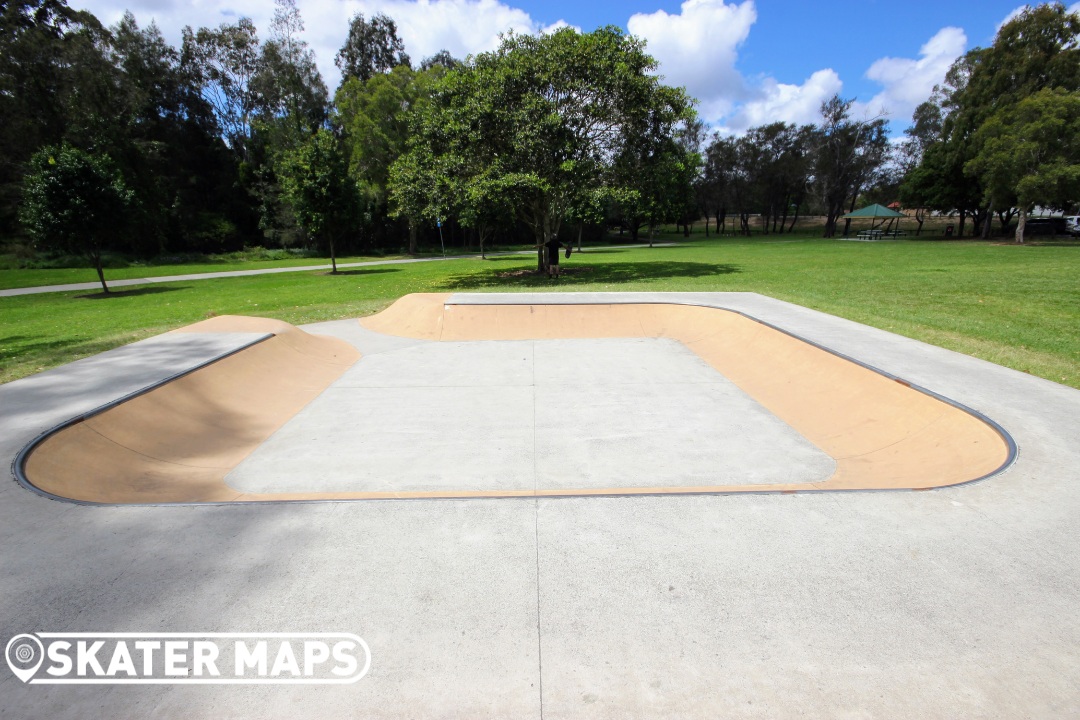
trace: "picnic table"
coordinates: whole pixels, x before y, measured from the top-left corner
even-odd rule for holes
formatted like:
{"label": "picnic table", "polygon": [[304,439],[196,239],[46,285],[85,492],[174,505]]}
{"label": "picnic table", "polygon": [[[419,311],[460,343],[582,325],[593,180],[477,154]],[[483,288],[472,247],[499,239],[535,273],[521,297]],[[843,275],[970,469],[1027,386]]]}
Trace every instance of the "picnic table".
{"label": "picnic table", "polygon": [[881,239],[885,237],[895,238],[903,236],[905,232],[900,230],[887,232],[886,231],[876,230],[866,230],[860,231],[857,235],[857,239],[870,240],[874,240]]}

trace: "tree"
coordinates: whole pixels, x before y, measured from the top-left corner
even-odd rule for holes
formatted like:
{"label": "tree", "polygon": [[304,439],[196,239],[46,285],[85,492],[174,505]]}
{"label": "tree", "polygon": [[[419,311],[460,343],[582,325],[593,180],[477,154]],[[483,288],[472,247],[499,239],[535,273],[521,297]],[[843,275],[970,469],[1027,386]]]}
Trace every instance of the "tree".
{"label": "tree", "polygon": [[276,7],[269,39],[263,46],[257,72],[252,79],[251,88],[256,92],[259,122],[263,131],[275,133],[271,143],[277,151],[292,147],[325,122],[327,116],[328,92],[317,67],[314,53],[299,36],[305,27],[294,0],[275,0]]}
{"label": "tree", "polygon": [[375,13],[368,22],[361,13],[357,13],[351,20],[348,35],[345,43],[336,55],[335,63],[342,73],[342,83],[353,77],[366,81],[377,74],[387,72],[398,66],[411,64],[409,56],[405,53],[403,44],[398,36],[395,22],[385,14]]}
{"label": "tree", "polygon": [[826,215],[824,237],[834,237],[836,230],[836,222],[851,202],[849,212],[854,209],[859,192],[870,184],[874,174],[883,164],[888,143],[887,120],[880,118],[854,120],[850,118],[850,109],[853,101],[834,96],[822,104],[821,110],[824,122],[817,134],[814,156],[812,181],[822,208]]}
{"label": "tree", "polygon": [[[395,234],[400,231],[399,223],[388,223],[388,192],[391,165],[406,151],[414,116],[429,99],[433,82],[446,71],[440,65],[419,73],[401,64],[386,73],[375,75],[365,82],[356,77],[346,79],[336,93],[334,123],[341,128],[349,159],[350,172],[358,184],[367,209],[365,216],[371,231],[368,236],[377,241],[381,234]],[[409,251],[417,251],[414,242]],[[415,242],[415,233],[410,234]]]}
{"label": "tree", "polygon": [[[449,73],[439,82],[429,110],[421,114],[410,151],[444,166],[485,173],[502,192],[513,198],[517,216],[533,231],[538,253],[538,267],[545,267],[544,243],[558,234],[561,224],[580,203],[580,194],[616,181],[611,171],[616,158],[648,134],[671,135],[676,126],[694,115],[684,91],[663,86],[653,73],[657,63],[644,52],[643,42],[611,26],[584,35],[567,28],[542,36],[506,35],[497,51],[478,55],[463,67]],[[402,159],[417,168],[423,162]],[[429,176],[417,174],[409,177],[419,181]],[[402,189],[408,195],[416,196],[414,189]]]}
{"label": "tree", "polygon": [[71,10],[63,0],[17,0],[0,4],[0,233],[18,233],[18,210],[23,178],[32,155],[42,146],[58,144],[68,138],[86,146],[107,141],[118,133],[113,109],[116,103],[117,72],[108,59],[109,33],[90,12]]}
{"label": "tree", "polygon": [[298,148],[284,153],[281,164],[281,177],[286,196],[295,213],[297,222],[311,236],[328,244],[332,262],[332,272],[336,275],[336,245],[342,233],[350,226],[356,206],[356,189],[349,176],[345,156],[336,137],[328,129],[320,129]]}
{"label": "tree", "polygon": [[201,28],[194,33],[189,26],[183,29],[182,55],[203,74],[203,97],[212,107],[228,144],[242,158],[246,156],[251,135],[251,123],[258,108],[258,95],[251,84],[259,70],[261,50],[255,26],[249,18],[241,17],[235,25],[223,24],[215,30]]}
{"label": "tree", "polygon": [[426,71],[436,67],[441,67],[448,70],[456,69],[462,65],[461,61],[453,57],[448,50],[443,49],[433,55],[422,60],[420,67],[421,71]]}
{"label": "tree", "polygon": [[94,265],[104,292],[109,293],[102,267],[102,253],[106,236],[122,225],[131,194],[106,157],[91,154],[65,144],[45,147],[33,156],[25,183],[22,220],[36,245],[45,248],[84,254]]}
{"label": "tree", "polygon": [[901,190],[906,204],[919,203],[944,211],[960,210],[959,236],[963,236],[966,215],[972,215],[986,237],[995,206],[1004,226],[1011,217],[1011,206],[1002,207],[996,203],[1006,200],[999,194],[982,187],[982,173],[974,174],[987,136],[979,134],[980,128],[993,117],[1043,89],[1059,87],[1072,92],[1080,91],[1080,15],[1068,12],[1063,4],[1056,2],[1025,8],[1016,17],[1001,27],[991,48],[974,48],[958,59],[948,71],[943,85],[937,88],[928,102],[920,105],[915,117],[921,155],[917,166],[909,169]]}
{"label": "tree", "polygon": [[974,138],[983,151],[964,168],[967,172],[980,178],[990,201],[999,206],[1019,206],[1019,220],[1016,232],[1016,241],[1022,244],[1027,216],[1035,205],[1052,208],[1065,209],[1080,201],[1080,94],[1058,88],[1042,90],[1012,106],[1003,107],[979,128]]}

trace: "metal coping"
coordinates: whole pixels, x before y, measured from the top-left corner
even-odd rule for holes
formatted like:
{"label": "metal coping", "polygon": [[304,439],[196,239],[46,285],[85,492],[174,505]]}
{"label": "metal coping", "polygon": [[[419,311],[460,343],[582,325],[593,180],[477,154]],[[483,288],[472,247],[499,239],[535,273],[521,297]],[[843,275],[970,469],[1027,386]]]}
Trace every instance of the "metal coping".
{"label": "metal coping", "polygon": [[940,486],[901,488],[850,488],[786,490],[764,488],[757,490],[684,492],[676,493],[624,493],[620,492],[587,494],[520,495],[501,497],[465,498],[457,497],[413,498],[340,498],[243,501],[131,503],[104,503],[73,499],[47,492],[34,485],[25,475],[25,464],[30,454],[48,438],[66,428],[249,348],[274,336],[270,333],[234,349],[58,424],[32,440],[14,458],[11,469],[16,482],[26,489],[48,499],[72,504],[102,507],[257,506],[262,505],[344,503],[385,501],[511,500],[594,498],[668,497],[746,495],[790,495],[836,493],[922,492],[964,486],[984,481],[1009,469],[1017,459],[1019,450],[1015,440],[1000,424],[971,407],[881,369],[744,312],[724,306],[686,300],[648,301],[598,299],[593,302],[544,303],[535,301],[507,302],[455,302],[449,299],[442,306],[506,306],[547,305],[568,307],[598,305],[680,305],[721,310],[731,312],[866,369],[954,407],[985,423],[997,433],[1007,446],[1007,458],[998,468],[977,478]]}

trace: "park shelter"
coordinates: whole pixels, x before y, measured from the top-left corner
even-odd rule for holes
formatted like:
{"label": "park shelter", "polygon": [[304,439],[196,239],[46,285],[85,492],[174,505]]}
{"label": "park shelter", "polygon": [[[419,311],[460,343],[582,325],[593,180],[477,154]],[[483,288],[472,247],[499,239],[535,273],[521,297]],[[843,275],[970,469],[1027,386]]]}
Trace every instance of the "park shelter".
{"label": "park shelter", "polygon": [[842,216],[841,219],[872,219],[871,232],[876,228],[878,219],[890,219],[890,225],[892,220],[904,217],[902,213],[896,211],[884,206],[875,203]]}

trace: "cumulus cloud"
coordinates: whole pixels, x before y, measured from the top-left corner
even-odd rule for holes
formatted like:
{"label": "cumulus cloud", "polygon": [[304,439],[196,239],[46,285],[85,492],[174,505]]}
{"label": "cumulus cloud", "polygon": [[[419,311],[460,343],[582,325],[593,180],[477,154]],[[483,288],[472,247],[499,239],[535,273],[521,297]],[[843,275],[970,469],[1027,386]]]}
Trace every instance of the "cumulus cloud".
{"label": "cumulus cloud", "polygon": [[[530,34],[553,31],[568,24],[561,20],[546,26],[535,20],[525,11],[496,0],[347,0],[343,2],[319,2],[315,0],[297,0],[305,25],[304,38],[315,52],[320,70],[331,92],[336,86],[341,75],[332,61],[346,38],[350,20],[358,11],[367,17],[380,12],[394,18],[407,51],[415,63],[445,48],[458,58],[493,49],[498,45],[500,33],[511,31]],[[106,24],[116,23],[126,8],[130,8],[142,27],[154,20],[171,42],[178,45],[183,25],[213,27],[241,16],[251,17],[263,38],[268,33],[274,9],[273,3],[266,0],[81,0],[73,0],[72,6],[89,10]]]}
{"label": "cumulus cloud", "polygon": [[918,59],[885,57],[874,62],[866,72],[866,77],[880,84],[884,88],[867,103],[858,103],[854,109],[857,114],[877,115],[884,113],[894,122],[900,124],[905,123],[910,119],[915,108],[929,97],[934,86],[942,82],[948,69],[957,58],[963,54],[967,45],[967,37],[962,29],[955,27],[947,27],[940,30],[920,49]]}
{"label": "cumulus cloud", "polygon": [[725,134],[742,132],[751,127],[782,121],[795,124],[816,123],[820,118],[820,107],[823,102],[842,90],[842,81],[833,69],[823,69],[814,73],[801,84],[787,84],[778,82],[772,78],[765,78],[752,98],[745,102],[725,121],[720,129]]}
{"label": "cumulus cloud", "polygon": [[627,23],[628,32],[647,40],[647,51],[660,62],[660,70],[668,84],[686,87],[687,91],[701,102],[699,110],[706,121],[714,121],[731,111],[735,104],[746,97],[747,92],[743,78],[735,67],[738,47],[745,41],[757,16],[752,0],[729,4],[721,0],[685,0],[678,14],[670,14],[662,10],[649,14],[634,14]]}

